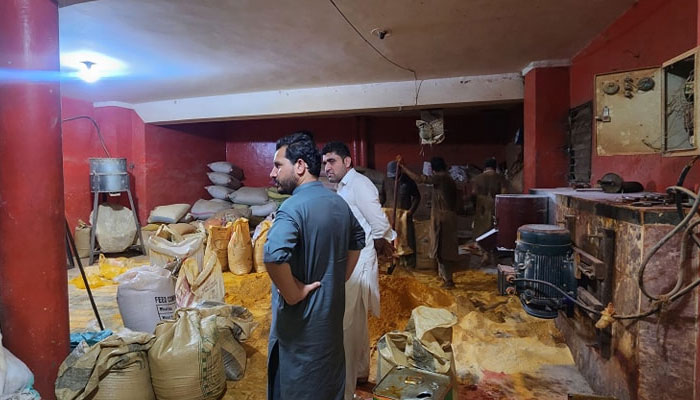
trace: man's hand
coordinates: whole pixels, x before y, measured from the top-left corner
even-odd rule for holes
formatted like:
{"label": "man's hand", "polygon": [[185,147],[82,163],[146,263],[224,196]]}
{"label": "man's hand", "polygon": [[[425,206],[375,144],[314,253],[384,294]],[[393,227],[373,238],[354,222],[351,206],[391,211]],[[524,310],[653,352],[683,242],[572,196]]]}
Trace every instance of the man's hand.
{"label": "man's hand", "polygon": [[267,271],[271,279],[277,287],[279,293],[284,299],[287,304],[294,305],[304,300],[309,294],[311,292],[321,286],[321,283],[317,281],[309,284],[305,284],[294,277],[291,272],[291,268],[288,263],[277,264],[271,263],[266,263]]}
{"label": "man's hand", "polygon": [[386,240],[382,238],[382,239],[374,239],[374,245],[377,255],[379,259],[391,259],[394,255],[395,250],[392,244]]}
{"label": "man's hand", "polygon": [[295,283],[298,289],[296,301],[294,303],[286,302],[290,305],[294,305],[302,301],[314,290],[321,286],[321,284],[319,281],[308,284],[305,284],[300,281],[295,279]]}

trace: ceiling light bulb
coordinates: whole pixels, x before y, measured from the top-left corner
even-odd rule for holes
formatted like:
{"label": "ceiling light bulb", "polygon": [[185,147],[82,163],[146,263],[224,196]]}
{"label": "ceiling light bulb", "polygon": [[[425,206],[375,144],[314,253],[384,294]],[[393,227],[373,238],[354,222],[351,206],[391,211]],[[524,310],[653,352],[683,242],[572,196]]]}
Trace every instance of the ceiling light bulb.
{"label": "ceiling light bulb", "polygon": [[83,80],[88,83],[93,83],[100,79],[100,75],[98,70],[94,67],[96,63],[89,61],[81,61],[81,68],[79,72],[78,71],[78,76]]}

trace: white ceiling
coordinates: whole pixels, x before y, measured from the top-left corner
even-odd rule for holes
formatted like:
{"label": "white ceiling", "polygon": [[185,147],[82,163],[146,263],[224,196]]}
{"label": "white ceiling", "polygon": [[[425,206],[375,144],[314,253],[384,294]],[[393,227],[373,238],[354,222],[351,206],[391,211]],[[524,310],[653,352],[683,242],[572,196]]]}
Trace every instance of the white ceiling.
{"label": "white ceiling", "polygon": [[[90,85],[76,80],[64,81],[62,88],[64,95],[94,101],[118,101],[132,103],[235,93],[413,80],[413,74],[389,63],[372,50],[344,20],[329,0],[97,0],[70,5],[59,9],[61,54],[79,51],[94,51],[121,61],[127,66],[123,74]],[[336,0],[338,6],[368,40],[395,62],[416,71],[419,79],[424,79],[518,72],[531,61],[570,58],[636,1],[630,0]],[[370,33],[373,28],[390,29],[391,35],[382,40]]]}

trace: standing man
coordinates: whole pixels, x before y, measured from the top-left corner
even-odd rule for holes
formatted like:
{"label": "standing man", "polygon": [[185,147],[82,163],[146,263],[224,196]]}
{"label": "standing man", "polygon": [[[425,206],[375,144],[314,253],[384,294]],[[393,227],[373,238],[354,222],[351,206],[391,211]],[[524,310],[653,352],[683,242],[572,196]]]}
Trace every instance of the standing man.
{"label": "standing man", "polygon": [[497,163],[496,158],[491,158],[485,161],[483,172],[474,178],[472,184],[472,194],[475,199],[475,216],[473,232],[475,238],[490,230],[493,226],[493,220],[495,208],[495,195],[506,193],[507,189],[507,182],[505,178],[496,171]]}
{"label": "standing man", "polygon": [[321,165],[321,156],[310,134],[302,132],[285,137],[277,141],[273,168],[269,176],[275,180],[279,192],[292,195],[279,209],[269,231],[264,249],[264,262],[272,282],[271,297],[272,320],[268,348],[268,399],[330,399],[341,400],[345,391],[345,365],[342,339],[343,331],[343,314],[345,303],[345,282],[352,273],[364,243],[364,232],[347,205],[340,197],[327,189],[317,180]]}
{"label": "standing man", "polygon": [[[415,182],[405,174],[400,174],[398,181],[398,187],[396,182],[398,165],[396,161],[392,161],[387,164],[387,171],[380,194],[380,201],[385,212],[388,216],[392,216],[394,206],[396,206],[396,217],[397,221],[394,225],[399,238],[397,249],[397,253],[400,257],[400,262],[404,265],[408,265],[415,266],[415,254],[416,248],[414,227],[412,218],[420,203],[421,195]],[[394,199],[394,190],[396,187],[396,199]]]}
{"label": "standing man", "polygon": [[365,246],[361,251],[357,266],[352,275],[345,285],[345,316],[343,322],[343,337],[346,359],[346,375],[345,400],[352,400],[358,379],[363,380],[369,376],[369,339],[367,314],[370,310],[375,316],[379,316],[378,260],[377,255],[390,257],[393,251],[390,242],[396,237],[380,205],[377,188],[367,177],[357,172],[352,166],[352,161],[348,147],[343,142],[329,142],[322,149],[325,172],[330,182],[337,184],[337,192],[347,203],[365,232]]}
{"label": "standing man", "polygon": [[450,263],[456,261],[458,257],[457,222],[456,204],[457,188],[455,183],[449,174],[444,159],[440,157],[433,157],[430,162],[433,174],[429,176],[417,174],[400,164],[401,171],[418,183],[433,184],[431,214],[431,257],[437,259],[439,276],[444,280],[443,288],[451,288],[455,286],[452,276],[452,270]]}

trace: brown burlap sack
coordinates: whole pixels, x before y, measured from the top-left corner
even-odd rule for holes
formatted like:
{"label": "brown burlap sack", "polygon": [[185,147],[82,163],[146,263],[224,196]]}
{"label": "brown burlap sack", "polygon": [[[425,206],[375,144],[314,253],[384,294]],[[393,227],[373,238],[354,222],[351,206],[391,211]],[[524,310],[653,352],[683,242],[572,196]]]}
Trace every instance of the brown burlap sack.
{"label": "brown burlap sack", "polygon": [[217,319],[217,315],[202,316],[201,311],[194,309],[178,309],[174,320],[163,322],[156,327],[155,334],[156,338],[148,354],[153,388],[157,398],[161,400],[201,400],[218,399],[226,391],[226,378],[223,366]]}
{"label": "brown burlap sack", "polygon": [[233,231],[228,246],[228,256],[229,270],[237,275],[249,274],[253,266],[253,251],[249,226],[247,218],[238,218],[233,225]]}
{"label": "brown burlap sack", "polygon": [[215,253],[221,265],[223,273],[224,272],[228,271],[228,244],[230,240],[233,228],[233,223],[229,222],[224,226],[210,226],[208,229],[208,235],[205,253],[212,251]]}
{"label": "brown burlap sack", "polygon": [[91,347],[87,346],[86,342],[82,342],[64,361],[60,366],[55,384],[55,395],[58,400],[107,399],[114,400],[155,399],[150,378],[148,360],[146,353],[154,342],[155,338],[151,334],[139,332],[132,332],[120,335],[114,334]]}

